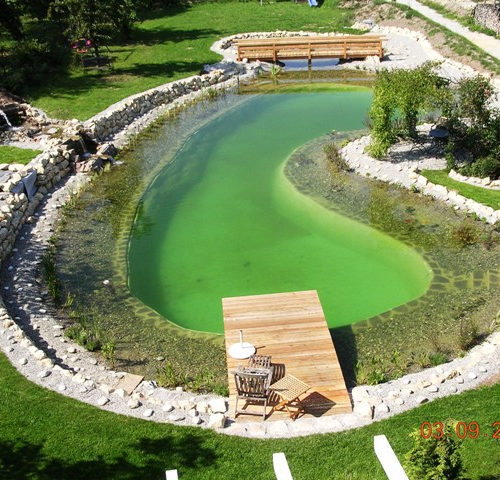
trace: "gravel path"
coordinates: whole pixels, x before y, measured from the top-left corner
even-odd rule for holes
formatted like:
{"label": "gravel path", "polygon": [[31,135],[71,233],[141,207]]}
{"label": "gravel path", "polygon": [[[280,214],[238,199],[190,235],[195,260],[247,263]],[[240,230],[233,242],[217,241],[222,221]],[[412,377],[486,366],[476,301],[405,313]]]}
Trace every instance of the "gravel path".
{"label": "gravel path", "polygon": [[492,56],[500,60],[500,41],[490,36],[478,32],[474,32],[463,26],[459,23],[445,17],[431,8],[424,5],[415,0],[394,0],[400,4],[405,5],[420,13],[431,20],[462,36]]}

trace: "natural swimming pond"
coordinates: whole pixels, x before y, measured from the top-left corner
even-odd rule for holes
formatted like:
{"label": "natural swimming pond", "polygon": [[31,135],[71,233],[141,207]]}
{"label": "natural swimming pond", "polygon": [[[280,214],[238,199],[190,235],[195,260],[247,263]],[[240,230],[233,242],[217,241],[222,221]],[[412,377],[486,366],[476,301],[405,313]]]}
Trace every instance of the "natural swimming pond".
{"label": "natural swimming pond", "polygon": [[330,327],[345,325],[369,318],[416,298],[426,291],[432,277],[432,270],[413,249],[385,234],[323,207],[297,191],[283,173],[283,167],[289,155],[299,146],[332,130],[349,131],[362,129],[372,94],[368,89],[341,87],[328,92],[298,93],[276,93],[256,96],[216,118],[193,134],[154,180],[142,199],[131,235],[129,255],[129,280],[132,293],[172,322],[189,329],[223,333],[221,303],[222,297],[316,289],[319,293]]}
{"label": "natural swimming pond", "polygon": [[[352,99],[335,109],[323,99],[335,97],[331,83],[313,83],[307,71],[300,86],[295,76],[292,82],[249,86],[249,95],[226,94],[205,100],[176,113],[144,134],[120,158],[123,164],[100,176],[65,209],[65,214],[56,234],[56,265],[64,291],[72,295],[68,321],[88,325],[116,343],[117,367],[158,378],[171,363],[180,384],[201,374],[210,388],[226,384],[225,354],[220,335],[206,335],[174,326],[168,317],[147,306],[130,293],[128,263],[156,258],[176,268],[176,276],[167,287],[177,291],[176,280],[189,286],[189,279],[182,278],[184,265],[199,273],[209,266],[201,251],[186,259],[166,258],[163,242],[167,240],[173,246],[187,243],[175,256],[186,255],[200,237],[212,249],[215,224],[206,222],[204,214],[223,222],[233,207],[246,215],[230,220],[243,228],[241,238],[218,228],[217,235],[226,248],[225,256],[233,260],[237,244],[249,248],[228,264],[212,263],[208,271],[213,278],[191,277],[195,290],[201,278],[205,286],[224,287],[223,270],[233,278],[243,272],[241,284],[225,284],[232,290],[226,294],[251,293],[250,284],[260,280],[268,292],[318,287],[329,321],[346,325],[331,330],[348,382],[352,382],[356,361],[371,362],[373,358],[400,359],[394,373],[421,368],[424,355],[441,352],[450,357],[459,353],[458,340],[463,329],[475,325],[480,333],[486,332],[500,307],[500,236],[495,229],[458,213],[444,204],[386,183],[333,169],[322,148],[333,141],[342,142],[345,134],[330,135],[331,129],[340,129],[339,118],[356,108],[360,114],[348,128],[362,129],[370,95],[366,92],[343,90]],[[327,93],[313,101],[314,113],[293,117],[290,113],[304,92]],[[153,257],[145,246],[146,255],[135,260],[129,257],[137,246],[158,228],[157,257]],[[334,281],[351,275],[360,282],[350,310],[341,316],[343,298],[349,285]],[[153,289],[166,286],[156,265],[142,280]],[[273,247],[273,241],[283,240],[284,233],[293,234],[276,255],[258,247],[259,238]],[[238,189],[216,174],[221,170],[232,179],[237,173],[237,167],[247,169]],[[224,150],[216,140],[223,135],[242,137],[241,151],[233,141]],[[172,187],[166,199],[154,191],[162,174]],[[377,281],[385,276],[395,287],[395,296],[387,295]],[[257,106],[274,105],[257,114],[254,124],[245,113]],[[257,93],[277,90],[286,92],[275,109],[274,97]],[[267,188],[244,206],[243,199],[262,184]],[[257,275],[260,259],[266,259],[272,266],[265,275]],[[359,252],[372,253],[380,245],[382,255],[360,261]],[[182,225],[180,214],[197,210],[204,211]],[[396,279],[414,280],[413,290],[403,290]],[[333,249],[332,240],[339,231],[354,232],[339,239],[340,245]],[[255,212],[261,212],[265,228],[257,232]],[[144,212],[145,207],[158,210],[160,216],[154,221]],[[371,265],[370,275],[355,270],[356,265]],[[203,321],[213,318],[220,322],[220,313],[203,313]],[[292,252],[295,244],[300,247],[301,255],[285,257],[284,252]],[[353,85],[342,71],[336,81]],[[354,85],[368,84],[356,71]],[[245,133],[259,136],[249,147]],[[278,130],[289,144],[287,148],[277,139]],[[368,306],[372,290],[381,296]],[[207,197],[205,185],[218,187]],[[282,158],[269,158],[275,147]],[[306,272],[300,275],[289,274],[291,268]],[[341,256],[345,244],[352,257]],[[215,153],[228,153],[212,163]],[[330,289],[331,294],[321,294],[321,287]],[[365,314],[364,320],[345,326]],[[309,285],[320,278],[324,285]],[[434,272],[430,280],[427,264]]]}

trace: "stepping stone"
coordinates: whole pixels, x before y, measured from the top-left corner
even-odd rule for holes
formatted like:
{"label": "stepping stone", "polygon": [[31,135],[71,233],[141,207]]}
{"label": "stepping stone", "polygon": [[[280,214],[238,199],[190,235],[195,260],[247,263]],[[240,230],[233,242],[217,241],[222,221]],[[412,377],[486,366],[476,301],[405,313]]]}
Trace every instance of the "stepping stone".
{"label": "stepping stone", "polygon": [[130,396],[143,380],[144,378],[143,376],[127,373],[126,373],[123,378],[119,381],[114,390],[123,390],[126,394]]}

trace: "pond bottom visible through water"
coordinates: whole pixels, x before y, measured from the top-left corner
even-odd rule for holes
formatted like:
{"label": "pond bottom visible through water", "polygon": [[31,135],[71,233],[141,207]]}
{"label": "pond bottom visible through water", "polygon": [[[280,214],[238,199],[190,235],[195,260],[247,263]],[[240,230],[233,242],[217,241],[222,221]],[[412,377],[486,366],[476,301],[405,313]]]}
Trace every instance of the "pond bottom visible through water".
{"label": "pond bottom visible through water", "polygon": [[[424,257],[434,274],[429,290],[418,299],[362,322],[333,330],[333,337],[348,383],[352,384],[356,361],[368,362],[376,356],[389,363],[397,352],[402,366],[411,370],[428,364],[428,355],[440,351],[451,357],[459,352],[459,338],[465,326],[476,325],[480,334],[487,331],[500,306],[498,281],[500,264],[498,233],[488,226],[469,220],[445,205],[395,187],[331,169],[322,148],[334,138],[327,135],[296,150],[282,169],[281,165],[269,179],[275,188],[296,188],[306,200],[305,207],[328,209],[374,228],[415,249]],[[130,295],[125,269],[129,230],[136,211],[137,202],[152,180],[176,154],[191,134],[237,105],[255,98],[228,94],[210,101],[202,102],[178,114],[142,137],[132,150],[122,154],[123,165],[96,179],[66,211],[58,232],[57,251],[57,267],[64,289],[74,297],[72,321],[92,322],[108,338],[117,343],[117,367],[157,378],[168,384],[164,372],[168,364],[178,380],[198,378],[195,389],[201,384],[218,389],[226,385],[225,354],[220,337],[199,335],[174,327],[159,314]],[[308,123],[295,141],[298,146],[335,128],[336,124],[324,121],[310,129]],[[275,196],[276,190],[267,200],[293,229],[294,215],[287,217],[297,206],[276,202],[276,198],[299,199],[297,190],[294,197]],[[461,245],[457,239],[464,222],[477,234],[473,245]],[[221,195],[227,191],[228,202],[239,201],[246,192],[222,184]],[[286,122],[286,112],[272,109],[267,115],[275,114],[275,123]],[[252,150],[259,153],[256,164],[262,168],[267,154],[252,144]],[[148,235],[154,225],[142,221],[140,235]],[[256,228],[251,214],[248,218],[248,231],[252,234]],[[309,217],[305,211],[298,214],[301,222]],[[349,127],[355,130],[363,125],[361,120]],[[102,284],[104,279],[111,279],[111,288]],[[206,170],[198,172],[196,160],[192,166],[202,177]],[[180,209],[188,207],[180,202],[174,206]],[[202,156],[212,153],[208,146]],[[291,152],[283,151],[283,160]],[[238,269],[250,268],[238,263]],[[335,135],[339,142],[344,135]],[[278,279],[288,278],[277,273]],[[236,126],[227,128],[230,134]],[[306,234],[307,223],[301,229]],[[229,155],[225,161],[231,164]]]}
{"label": "pond bottom visible through water", "polygon": [[297,146],[332,129],[347,131],[361,128],[371,99],[371,91],[342,87],[319,93],[278,93],[256,96],[201,128],[186,142],[170,164],[158,175],[143,197],[131,236],[129,255],[129,280],[132,293],[176,324],[193,330],[223,333],[221,298],[235,296],[317,289],[328,323],[332,327],[360,321],[416,298],[425,292],[432,276],[430,269],[416,252],[386,235],[325,208],[296,191],[282,172],[282,165]]}

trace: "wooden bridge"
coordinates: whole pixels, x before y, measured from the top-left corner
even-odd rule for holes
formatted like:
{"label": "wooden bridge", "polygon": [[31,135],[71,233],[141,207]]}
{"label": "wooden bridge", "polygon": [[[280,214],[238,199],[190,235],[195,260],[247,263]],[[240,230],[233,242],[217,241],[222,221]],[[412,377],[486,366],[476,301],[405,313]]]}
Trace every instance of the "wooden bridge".
{"label": "wooden bridge", "polygon": [[238,40],[236,41],[237,49],[237,58],[239,62],[245,58],[249,60],[256,60],[276,62],[280,60],[305,59],[310,63],[312,59],[336,58],[341,59],[359,59],[374,56],[383,57],[383,37],[377,36],[342,36],[334,37],[319,36],[315,37],[296,37]]}

